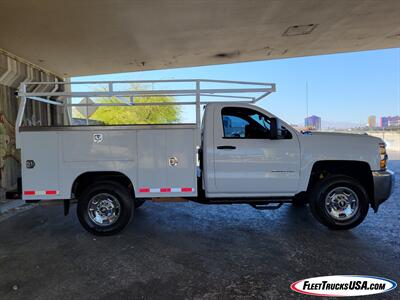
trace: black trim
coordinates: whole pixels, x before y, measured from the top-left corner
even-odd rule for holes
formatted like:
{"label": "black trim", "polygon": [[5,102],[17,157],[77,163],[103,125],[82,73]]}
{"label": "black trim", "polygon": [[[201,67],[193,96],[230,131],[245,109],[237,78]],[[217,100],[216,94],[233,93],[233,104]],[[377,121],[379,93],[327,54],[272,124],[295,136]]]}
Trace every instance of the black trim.
{"label": "black trim", "polygon": [[71,201],[68,199],[66,200],[64,200],[64,216],[67,216],[69,214],[70,204]]}
{"label": "black trim", "polygon": [[282,202],[280,203],[276,203],[276,205],[270,205],[271,203],[265,205],[249,204],[251,206],[255,209],[260,210],[275,210],[281,208],[284,203]]}
{"label": "black trim", "polygon": [[265,205],[273,203],[292,203],[293,197],[252,197],[230,198],[207,198],[198,196],[200,197],[185,197],[185,199],[195,202],[206,204],[242,204]]}
{"label": "black trim", "polygon": [[395,173],[389,170],[384,171],[374,171],[372,172],[374,187],[374,198],[370,200],[371,205],[375,212],[377,212],[380,205],[388,199],[393,192],[394,187],[395,183]]}
{"label": "black trim", "polygon": [[252,140],[250,139],[257,140],[274,140],[269,138],[265,138],[259,137],[260,138],[246,137],[222,137],[222,139],[228,139],[243,140],[250,140],[248,139]]}

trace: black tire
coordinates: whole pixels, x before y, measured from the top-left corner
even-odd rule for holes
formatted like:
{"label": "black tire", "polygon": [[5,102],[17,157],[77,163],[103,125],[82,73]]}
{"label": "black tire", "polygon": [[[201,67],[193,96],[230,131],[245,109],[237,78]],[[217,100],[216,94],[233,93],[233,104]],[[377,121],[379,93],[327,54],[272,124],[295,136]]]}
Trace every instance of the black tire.
{"label": "black tire", "polygon": [[[82,226],[89,232],[95,235],[106,236],[116,234],[123,230],[130,221],[134,211],[134,203],[128,189],[118,183],[107,181],[102,182],[97,182],[86,188],[79,198],[77,208],[77,212],[78,218]],[[98,224],[90,217],[89,202],[97,196],[99,198],[104,197],[108,201],[112,201],[111,205],[115,202],[116,211],[118,211],[118,216],[114,222],[109,225],[105,224],[101,225]]]}
{"label": "black tire", "polygon": [[[310,209],[314,217],[321,223],[331,229],[338,230],[345,230],[353,228],[360,224],[365,218],[368,212],[369,206],[369,197],[364,187],[357,181],[351,177],[340,175],[335,175],[328,177],[315,185],[310,195],[310,201],[309,203]],[[328,211],[328,209],[325,204],[325,200],[329,194],[335,190],[333,189],[342,189],[354,192],[358,200],[358,208],[353,209],[354,214],[349,214],[348,219],[339,220],[338,217],[334,218]]]}

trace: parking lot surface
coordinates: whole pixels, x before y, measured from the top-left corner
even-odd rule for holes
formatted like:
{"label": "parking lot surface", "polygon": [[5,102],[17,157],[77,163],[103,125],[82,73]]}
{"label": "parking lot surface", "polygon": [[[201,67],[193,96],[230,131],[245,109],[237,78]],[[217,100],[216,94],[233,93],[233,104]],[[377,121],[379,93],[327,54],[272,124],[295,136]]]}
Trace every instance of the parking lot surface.
{"label": "parking lot surface", "polygon": [[[307,207],[297,209],[288,204],[276,211],[258,211],[247,205],[210,206],[193,203],[146,203],[136,211],[133,221],[122,234],[110,237],[95,237],[85,232],[81,227],[73,210],[68,217],[64,217],[62,207],[36,207],[0,221],[0,299],[213,299],[239,298],[244,299],[282,299],[299,295],[289,289],[290,284],[296,280],[316,276],[340,274],[356,274],[386,277],[399,283],[400,263],[400,200],[399,181],[400,161],[392,161],[390,167],[397,172],[396,188],[393,196],[381,206],[377,215],[371,209],[366,219],[359,227],[347,232],[331,231],[314,220]],[[372,297],[376,299],[400,299],[398,288],[392,292]]]}

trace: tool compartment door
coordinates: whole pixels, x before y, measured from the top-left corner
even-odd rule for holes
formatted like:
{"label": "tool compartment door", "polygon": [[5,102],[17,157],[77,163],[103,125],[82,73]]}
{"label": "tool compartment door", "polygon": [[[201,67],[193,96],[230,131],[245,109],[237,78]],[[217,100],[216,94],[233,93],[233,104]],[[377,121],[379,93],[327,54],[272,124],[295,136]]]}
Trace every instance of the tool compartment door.
{"label": "tool compartment door", "polygon": [[21,157],[22,181],[22,194],[24,200],[49,199],[57,199],[60,193],[59,188],[59,165],[58,132],[23,132],[21,135],[22,146]]}
{"label": "tool compartment door", "polygon": [[136,196],[140,198],[153,197],[171,197],[196,196],[196,168],[195,129],[167,129],[165,130],[142,130],[138,131],[137,139],[138,151],[138,184],[135,190]]}

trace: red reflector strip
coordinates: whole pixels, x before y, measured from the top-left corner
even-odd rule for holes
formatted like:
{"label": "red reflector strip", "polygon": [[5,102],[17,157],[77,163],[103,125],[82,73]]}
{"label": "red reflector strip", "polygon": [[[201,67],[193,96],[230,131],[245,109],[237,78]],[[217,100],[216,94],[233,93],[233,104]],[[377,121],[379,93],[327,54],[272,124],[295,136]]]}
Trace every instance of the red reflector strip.
{"label": "red reflector strip", "polygon": [[189,193],[194,192],[194,188],[186,187],[168,187],[156,188],[144,187],[140,187],[139,189],[139,193]]}
{"label": "red reflector strip", "polygon": [[58,192],[55,190],[46,190],[45,193],[47,195],[56,195]]}
{"label": "red reflector strip", "polygon": [[43,190],[45,191],[26,190],[25,192],[24,190],[24,195],[27,196],[37,196],[54,195],[58,195],[59,193],[59,191],[57,190]]}

